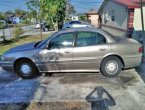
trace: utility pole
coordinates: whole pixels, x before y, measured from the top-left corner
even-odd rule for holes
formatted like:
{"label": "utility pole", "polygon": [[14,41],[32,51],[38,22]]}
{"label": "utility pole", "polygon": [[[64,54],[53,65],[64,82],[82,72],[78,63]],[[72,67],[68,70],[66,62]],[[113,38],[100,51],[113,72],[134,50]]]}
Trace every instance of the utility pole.
{"label": "utility pole", "polygon": [[41,24],[41,16],[40,18],[41,13],[40,4],[40,0],[38,0],[38,5],[39,3],[37,13],[37,18],[39,22],[40,28],[40,36],[42,41],[42,36],[43,38],[42,33],[43,24]]}
{"label": "utility pole", "polygon": [[140,8],[141,12],[140,10],[141,14],[141,18],[142,30],[143,43],[143,58],[145,58],[145,35],[144,24],[143,11],[143,4],[142,0],[140,0]]}

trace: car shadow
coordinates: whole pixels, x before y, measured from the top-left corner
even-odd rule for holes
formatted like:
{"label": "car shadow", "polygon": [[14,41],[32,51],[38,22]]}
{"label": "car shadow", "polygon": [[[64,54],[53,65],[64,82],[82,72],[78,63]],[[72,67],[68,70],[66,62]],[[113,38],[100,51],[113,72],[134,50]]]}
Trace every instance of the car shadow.
{"label": "car shadow", "polygon": [[2,70],[1,72],[0,70],[0,110],[26,110],[29,106],[34,97],[36,92],[40,85],[40,78],[30,79],[24,80],[20,78],[19,78],[13,73],[7,72]]}

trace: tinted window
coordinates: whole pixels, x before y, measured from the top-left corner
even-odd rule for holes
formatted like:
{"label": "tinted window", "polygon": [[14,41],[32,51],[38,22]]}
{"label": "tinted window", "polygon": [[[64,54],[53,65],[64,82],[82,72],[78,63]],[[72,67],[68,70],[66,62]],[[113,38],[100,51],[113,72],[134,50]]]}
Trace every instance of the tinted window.
{"label": "tinted window", "polygon": [[78,35],[76,45],[78,47],[86,46],[90,46],[99,44],[103,44],[107,42],[106,41],[103,35],[99,34],[100,33],[86,32],[79,32]]}
{"label": "tinted window", "polygon": [[61,48],[72,47],[73,39],[73,33],[69,33],[65,34],[62,34],[57,36],[51,40],[49,44],[49,48],[53,49],[56,48]]}
{"label": "tinted window", "polygon": [[70,22],[70,24],[81,24],[81,22],[79,21],[74,21]]}

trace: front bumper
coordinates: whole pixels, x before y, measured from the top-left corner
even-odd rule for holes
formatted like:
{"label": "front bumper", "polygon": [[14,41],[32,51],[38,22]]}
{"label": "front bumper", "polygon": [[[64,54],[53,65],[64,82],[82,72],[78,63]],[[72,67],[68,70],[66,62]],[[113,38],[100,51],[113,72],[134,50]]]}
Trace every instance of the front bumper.
{"label": "front bumper", "polygon": [[1,67],[5,70],[7,71],[14,72],[13,63],[13,61],[4,61],[0,60],[0,67]]}

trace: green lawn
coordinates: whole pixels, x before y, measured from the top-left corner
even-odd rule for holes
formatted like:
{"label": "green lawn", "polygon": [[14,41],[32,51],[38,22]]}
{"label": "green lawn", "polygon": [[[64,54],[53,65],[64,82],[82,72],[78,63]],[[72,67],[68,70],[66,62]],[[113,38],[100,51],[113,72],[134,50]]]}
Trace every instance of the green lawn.
{"label": "green lawn", "polygon": [[[6,43],[0,42],[0,55],[4,53],[6,51],[13,47],[23,44],[31,42],[36,42],[41,40],[40,36],[38,35],[34,36],[26,36],[22,37],[18,40],[17,41],[13,39],[11,40],[6,41]],[[43,39],[47,38],[49,35],[43,35]]]}

